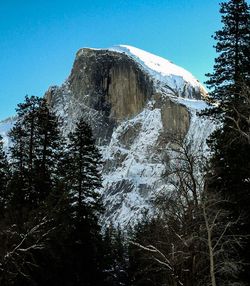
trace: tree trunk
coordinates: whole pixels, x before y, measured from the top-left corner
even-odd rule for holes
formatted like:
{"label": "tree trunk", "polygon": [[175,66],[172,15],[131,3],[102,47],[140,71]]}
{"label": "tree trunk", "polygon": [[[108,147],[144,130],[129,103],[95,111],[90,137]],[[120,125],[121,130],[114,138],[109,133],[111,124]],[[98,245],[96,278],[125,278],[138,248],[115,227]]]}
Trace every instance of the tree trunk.
{"label": "tree trunk", "polygon": [[211,284],[212,286],[216,286],[215,271],[214,255],[213,250],[212,240],[211,229],[209,225],[208,218],[206,212],[204,204],[203,206],[203,212],[206,228],[207,232],[208,246],[209,254],[210,268],[210,272]]}

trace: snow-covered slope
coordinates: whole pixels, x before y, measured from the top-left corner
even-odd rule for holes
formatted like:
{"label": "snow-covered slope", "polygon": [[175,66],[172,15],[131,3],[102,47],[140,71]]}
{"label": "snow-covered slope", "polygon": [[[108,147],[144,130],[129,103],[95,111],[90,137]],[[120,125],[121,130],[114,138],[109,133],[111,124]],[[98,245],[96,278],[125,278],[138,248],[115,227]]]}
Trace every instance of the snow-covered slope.
{"label": "snow-covered slope", "polygon": [[206,95],[206,91],[196,78],[189,72],[183,68],[178,66],[174,64],[168,60],[150,53],[134,47],[126,45],[120,45],[111,48],[108,50],[124,53],[132,58],[143,67],[144,70],[153,78],[155,86],[158,92],[162,92],[168,95],[172,95],[176,96],[176,93],[173,93],[173,90],[186,91],[182,93],[183,97],[191,97],[193,96],[189,93],[189,89],[193,88],[197,93],[199,97],[202,93],[202,97]]}
{"label": "snow-covered slope", "polygon": [[15,117],[11,117],[1,121],[0,122],[0,135],[2,136],[5,149],[6,152],[7,150],[10,145],[10,140],[8,136],[8,133],[13,126],[15,121]]}
{"label": "snow-covered slope", "polygon": [[[61,87],[51,87],[46,94],[47,100],[64,122],[63,130],[65,134],[73,129],[78,118],[83,116],[91,125],[105,162],[103,171],[104,187],[101,191],[106,209],[105,216],[105,222],[119,223],[123,225],[133,223],[142,216],[145,209],[153,213],[152,201],[159,192],[167,188],[163,176],[166,160],[166,150],[171,144],[171,137],[177,136],[188,142],[193,150],[201,149],[207,153],[206,139],[215,127],[212,122],[197,115],[197,111],[207,107],[205,101],[206,91],[191,73],[167,60],[130,46],[121,45],[106,49],[95,49],[85,48],[78,51],[70,76]],[[11,123],[0,123],[0,133],[5,134]]]}
{"label": "snow-covered slope", "polygon": [[193,85],[193,87],[199,89],[201,86],[198,81],[191,73],[180,67],[174,64],[168,60],[150,53],[134,47],[126,45],[120,45],[109,49],[111,50],[123,53],[125,53],[130,56],[143,66],[152,76],[154,79],[158,79],[162,82],[166,81],[166,83],[169,83],[169,78],[173,77],[177,85],[181,85],[178,81],[178,77],[187,82]]}

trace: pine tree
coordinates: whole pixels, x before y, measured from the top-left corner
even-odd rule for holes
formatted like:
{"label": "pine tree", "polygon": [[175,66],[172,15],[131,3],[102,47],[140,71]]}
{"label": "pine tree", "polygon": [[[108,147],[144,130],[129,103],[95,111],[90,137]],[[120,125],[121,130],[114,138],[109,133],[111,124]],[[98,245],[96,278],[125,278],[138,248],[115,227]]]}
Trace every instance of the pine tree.
{"label": "pine tree", "polygon": [[[232,203],[226,205],[232,212],[232,214],[236,219],[242,211],[246,217],[245,223],[234,230],[241,235],[250,233],[250,226],[249,222],[250,214],[249,210],[250,198],[250,182],[249,178],[250,170],[250,142],[245,135],[250,133],[250,128],[249,115],[250,105],[249,92],[247,97],[246,90],[249,90],[250,82],[250,21],[249,6],[245,0],[230,0],[221,4],[221,10],[223,26],[221,30],[216,32],[214,38],[217,42],[216,49],[218,56],[215,60],[214,71],[212,74],[208,74],[209,79],[206,83],[211,90],[210,95],[210,99],[216,105],[205,113],[220,121],[222,127],[216,130],[212,135],[208,141],[212,151],[213,155],[210,162],[208,174],[208,189],[212,192],[217,192]],[[242,256],[249,262],[249,253],[244,250]]]}
{"label": "pine tree", "polygon": [[11,163],[13,173],[11,182],[10,187],[11,195],[11,205],[15,205],[17,207],[24,208],[28,203],[30,208],[32,207],[35,194],[34,181],[34,172],[35,150],[37,147],[36,140],[35,131],[37,124],[37,113],[42,100],[39,98],[34,96],[30,97],[26,96],[25,98],[25,102],[18,104],[17,110],[17,120],[9,135],[11,139],[13,144],[10,149],[11,157],[12,165]]}
{"label": "pine tree", "polygon": [[[237,203],[236,208],[240,209],[243,206],[248,206],[250,184],[249,179],[250,165],[249,167],[250,146],[249,142],[234,129],[233,120],[237,121],[243,131],[250,128],[241,118],[238,118],[238,113],[249,112],[249,109],[245,108],[246,103],[245,88],[250,85],[250,20],[249,7],[244,0],[231,0],[227,3],[222,3],[221,8],[223,28],[214,35],[217,41],[216,50],[220,55],[215,59],[214,73],[207,75],[211,78],[206,82],[211,89],[210,98],[217,103],[217,107],[209,109],[208,114],[215,117],[219,116],[222,123],[222,127],[213,133],[209,141],[213,154],[211,162],[210,178],[212,178],[211,188],[220,191]],[[245,116],[250,116],[246,113]]]}
{"label": "pine tree", "polygon": [[49,108],[44,99],[33,96],[30,97],[26,96],[24,103],[18,105],[17,112],[18,118],[13,128],[9,134],[13,144],[10,149],[11,153],[11,164],[13,173],[10,188],[12,200],[11,204],[22,207],[26,206],[30,209],[36,208],[40,203],[44,201],[51,191],[56,179],[57,167],[59,160],[62,147],[62,143],[58,120],[57,118]]}
{"label": "pine tree", "polygon": [[101,189],[101,173],[100,175],[101,158],[100,154],[95,144],[90,126],[82,119],[76,124],[75,131],[69,134],[69,142],[67,146],[67,178],[68,186],[72,194],[73,201],[73,205],[75,205],[75,215],[81,219],[89,213],[94,217],[101,211],[100,196],[96,189]]}
{"label": "pine tree", "polygon": [[250,27],[249,6],[245,0],[231,0],[227,2],[221,3],[220,13],[222,14],[222,24],[224,25],[221,30],[216,32],[214,38],[217,42],[216,47],[216,52],[220,55],[215,59],[214,72],[206,75],[210,78],[206,83],[211,90],[210,95],[211,100],[217,104],[217,107],[212,109],[211,113],[214,115],[217,113],[221,115],[232,111],[232,106],[243,99],[239,96],[243,81],[244,82],[249,85],[250,77]]}
{"label": "pine tree", "polygon": [[101,246],[102,242],[100,230],[100,226],[98,220],[102,210],[102,205],[100,201],[100,196],[97,190],[102,187],[100,171],[101,157],[95,143],[90,126],[81,119],[76,125],[75,131],[69,134],[69,140],[66,149],[66,158],[64,166],[67,172],[65,181],[68,192],[71,196],[72,212],[72,224],[71,245],[70,249],[72,258],[71,271],[73,274],[71,277],[71,282],[74,281],[72,285],[80,285],[80,282],[86,285],[98,285],[102,279],[101,258]]}
{"label": "pine tree", "polygon": [[45,200],[52,190],[54,190],[58,182],[59,178],[59,166],[64,150],[64,140],[61,133],[60,128],[60,124],[58,118],[52,110],[48,106],[45,100],[42,100],[38,110],[37,119],[37,147],[35,150],[35,154],[36,158],[34,164],[35,178],[35,182],[36,190],[39,196],[38,199],[38,203]]}
{"label": "pine tree", "polygon": [[[51,282],[55,285],[56,280],[51,271],[56,262],[58,257],[63,257],[58,254],[59,245],[65,243],[68,234],[65,230],[69,224],[67,220],[69,216],[70,202],[59,173],[59,163],[63,154],[63,150],[64,146],[57,118],[47,105],[45,100],[34,96],[30,97],[26,97],[24,103],[19,104],[17,110],[18,117],[14,126],[10,133],[10,137],[12,141],[12,145],[10,149],[10,163],[12,174],[7,189],[7,205],[6,218],[2,226],[2,231],[0,237],[2,244],[0,256],[3,276],[0,275],[0,284],[7,285],[36,285],[44,285]],[[60,244],[55,234],[61,237]],[[47,277],[43,271],[48,273]],[[57,266],[53,270],[58,270]]]}

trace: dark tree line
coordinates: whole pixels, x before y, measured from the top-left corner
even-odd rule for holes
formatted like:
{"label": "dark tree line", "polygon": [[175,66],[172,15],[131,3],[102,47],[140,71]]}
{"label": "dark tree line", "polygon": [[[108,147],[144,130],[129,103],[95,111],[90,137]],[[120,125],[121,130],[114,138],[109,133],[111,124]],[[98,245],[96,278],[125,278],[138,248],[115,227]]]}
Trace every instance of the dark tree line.
{"label": "dark tree line", "polygon": [[[208,191],[219,193],[222,197],[231,203],[225,207],[230,209],[235,220],[241,214],[244,218],[243,222],[235,226],[235,231],[240,235],[250,235],[250,214],[249,210],[250,198],[250,143],[249,139],[250,129],[250,96],[249,92],[250,84],[250,17],[249,4],[243,0],[231,0],[226,3],[221,3],[221,9],[223,28],[216,33],[214,38],[217,42],[216,49],[218,56],[215,60],[214,71],[212,74],[208,74],[209,78],[207,84],[211,90],[210,95],[211,100],[218,106],[209,110],[208,115],[220,120],[222,127],[212,134],[209,144],[213,154],[209,167],[208,178]],[[249,283],[250,279],[249,272],[250,254],[249,250],[250,246],[249,238],[247,243],[239,248],[240,258],[244,266],[238,279]]]}
{"label": "dark tree line", "polygon": [[100,215],[103,211],[101,199],[97,190],[102,187],[101,170],[101,157],[93,139],[91,128],[82,119],[77,123],[74,131],[70,133],[66,141],[61,134],[59,120],[47,105],[45,100],[34,96],[26,97],[24,102],[17,106],[17,120],[9,135],[12,143],[9,151],[8,160],[3,148],[3,143],[0,139],[0,281],[0,285],[104,285],[110,285],[115,278],[110,279],[110,270],[113,260],[106,259],[108,246],[114,253],[115,246],[113,241],[115,234],[108,240],[102,235],[99,220]]}
{"label": "dark tree line", "polygon": [[17,120],[9,135],[12,143],[7,156],[4,151],[2,138],[0,138],[0,284],[4,286],[53,285],[77,286],[84,285],[94,286],[101,285],[106,286],[129,285],[127,245],[122,229],[111,226],[102,231],[99,219],[104,210],[99,191],[102,187],[101,169],[102,163],[101,157],[93,138],[91,128],[84,120],[80,119],[75,128],[65,139],[62,135],[60,123],[57,117],[49,107],[44,99],[33,96],[26,96],[24,103],[19,104],[17,108]]}

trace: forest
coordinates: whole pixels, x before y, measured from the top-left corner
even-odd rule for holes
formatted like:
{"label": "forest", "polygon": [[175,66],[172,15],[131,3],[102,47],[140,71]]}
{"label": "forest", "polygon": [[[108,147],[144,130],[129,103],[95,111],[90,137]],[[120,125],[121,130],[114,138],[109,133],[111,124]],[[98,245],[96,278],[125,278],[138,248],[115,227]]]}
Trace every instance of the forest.
{"label": "forest", "polygon": [[250,22],[250,7],[245,0],[230,0],[220,4],[222,28],[213,35],[217,55],[212,73],[207,74],[208,100],[210,108],[203,110],[198,116],[208,117],[217,122],[219,127],[213,132],[208,141],[210,157],[198,151],[194,153],[188,144],[177,136],[172,139],[175,147],[165,151],[172,154],[172,159],[165,162],[166,167],[163,176],[171,185],[171,189],[157,197],[153,203],[156,213],[153,217],[145,213],[144,219],[125,229],[118,225],[104,224],[102,215],[105,211],[100,190],[102,189],[102,169],[103,161],[89,124],[80,118],[74,130],[65,138],[62,133],[62,122],[43,97],[28,96],[17,106],[15,123],[8,136],[12,143],[8,151],[4,147],[2,138],[0,138],[0,286],[40,286],[44,285],[63,286],[205,286],[237,286],[250,285]]}

